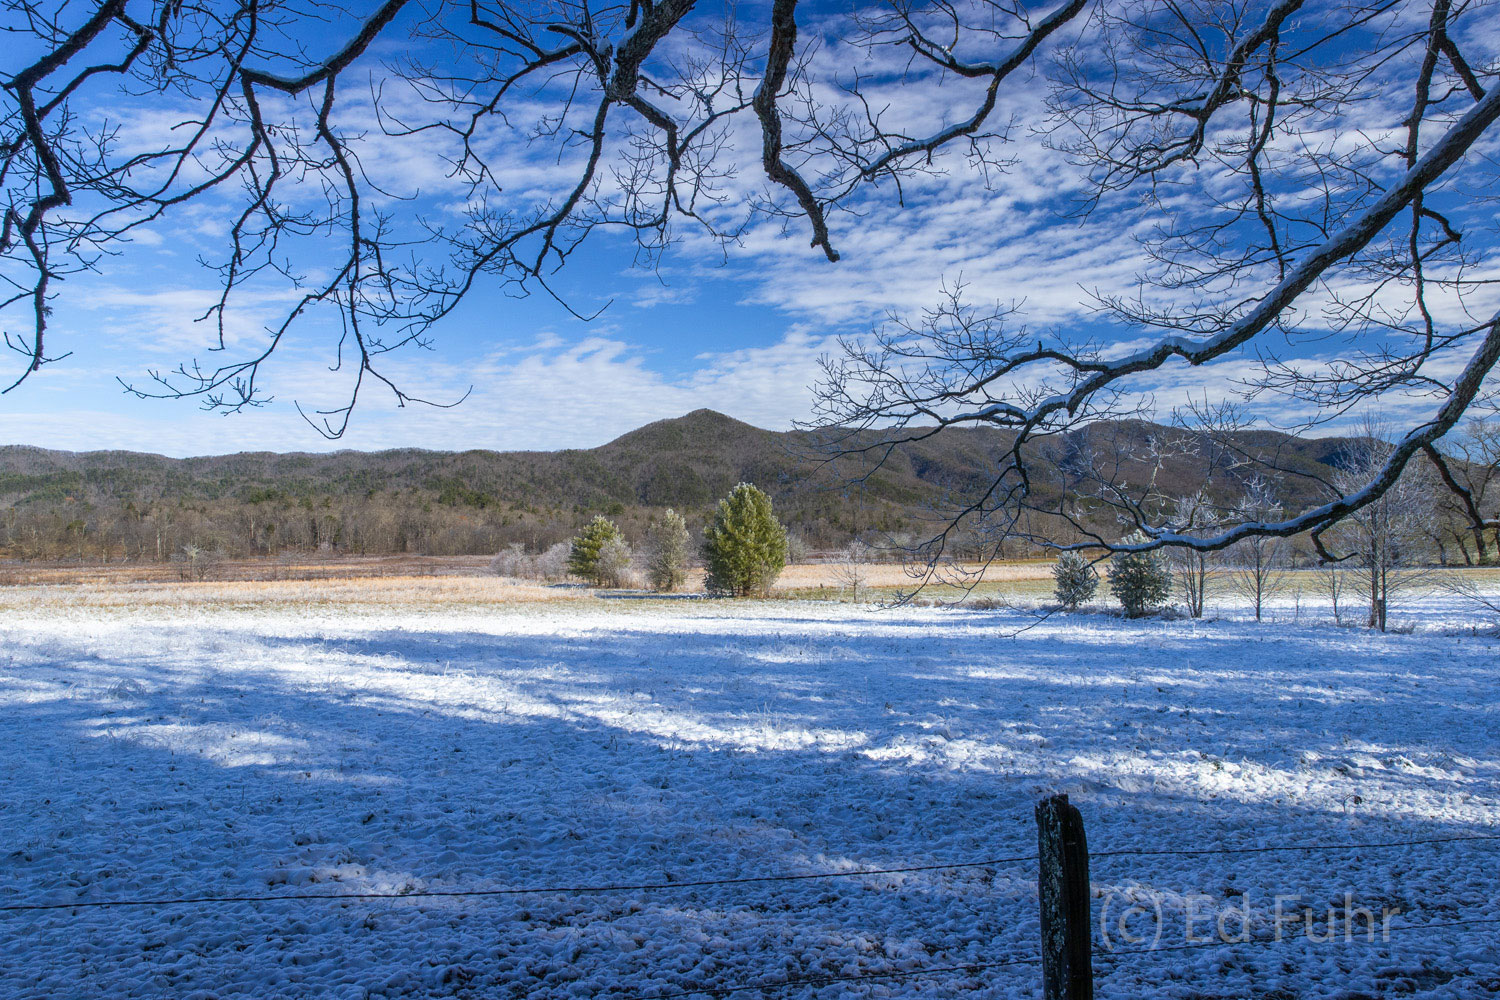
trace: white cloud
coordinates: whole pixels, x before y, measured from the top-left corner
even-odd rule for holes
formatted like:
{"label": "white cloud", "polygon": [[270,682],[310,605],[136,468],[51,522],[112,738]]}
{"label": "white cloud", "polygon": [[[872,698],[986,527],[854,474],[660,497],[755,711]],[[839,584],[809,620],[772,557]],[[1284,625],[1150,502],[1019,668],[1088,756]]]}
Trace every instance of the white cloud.
{"label": "white cloud", "polygon": [[518,359],[491,355],[465,365],[413,368],[409,377],[442,385],[449,396],[470,383],[475,391],[461,406],[451,410],[407,409],[398,414],[363,412],[350,442],[358,447],[390,446],[418,438],[433,447],[470,447],[546,449],[595,446],[643,424],[707,406],[761,427],[784,428],[808,414],[811,398],[808,388],[817,376],[817,357],[833,348],[833,342],[794,331],[772,345],[700,355],[692,372],[676,379],[652,370],[641,347],[622,340],[597,336],[569,345],[550,344]]}
{"label": "white cloud", "polygon": [[[216,289],[183,286],[173,287],[162,281],[149,290],[116,286],[90,286],[86,293],[68,303],[72,308],[68,324],[57,324],[63,329],[86,326],[94,333],[104,333],[113,346],[142,348],[159,351],[171,366],[193,354],[219,346],[219,325],[214,315],[203,318],[219,300],[220,292]],[[279,321],[302,294],[296,290],[284,288],[272,291],[243,292],[232,299],[223,319],[223,343],[232,347],[266,339],[266,327]]]}
{"label": "white cloud", "polygon": [[317,436],[290,405],[294,395],[306,409],[342,404],[349,374],[331,375],[325,366],[310,361],[280,364],[276,378],[281,397],[262,409],[225,417],[200,412],[191,400],[125,404],[121,413],[96,409],[55,412],[12,410],[4,420],[0,443],[24,443],[69,450],[129,449],[159,452],[176,456],[255,450],[313,451],[396,448],[530,450],[598,446],[640,425],[707,406],[761,427],[784,428],[807,414],[818,357],[833,347],[832,342],[796,331],[768,346],[699,355],[693,372],[673,379],[650,369],[641,346],[606,337],[591,337],[573,344],[547,336],[527,345],[459,361],[431,355],[403,359],[388,369],[404,389],[436,400],[455,399],[472,383],[473,392],[458,408],[437,409],[416,405],[396,409],[378,387],[369,388],[347,436],[331,443]]}

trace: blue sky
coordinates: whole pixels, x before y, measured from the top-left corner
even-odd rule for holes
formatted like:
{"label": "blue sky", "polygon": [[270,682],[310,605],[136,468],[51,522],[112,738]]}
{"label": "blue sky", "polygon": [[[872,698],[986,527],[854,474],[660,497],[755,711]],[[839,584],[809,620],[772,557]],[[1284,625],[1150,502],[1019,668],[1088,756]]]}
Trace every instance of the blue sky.
{"label": "blue sky", "polygon": [[[808,324],[798,311],[753,301],[755,284],[720,264],[702,275],[691,261],[657,274],[632,272],[628,247],[592,246],[571,264],[558,285],[575,289],[571,304],[605,311],[591,322],[578,319],[545,294],[516,298],[484,287],[436,330],[432,350],[407,350],[393,362],[406,390],[441,402],[467,397],[454,408],[396,407],[380,392],[364,397],[347,434],[328,442],[298,415],[295,402],[308,409],[341,403],[341,374],[330,370],[332,333],[326,325],[307,325],[266,371],[271,401],[235,415],[205,412],[195,400],[139,399],[126,393],[119,380],[148,384],[148,370],[191,357],[216,358],[202,349],[210,332],[194,320],[214,294],[211,278],[163,247],[174,239],[169,231],[162,246],[132,251],[130,265],[108,276],[82,275],[53,317],[53,349],[73,352],[0,401],[5,441],[73,450],[119,448],[185,455],[251,450],[381,449],[389,447],[535,449],[596,446],[642,424],[709,406],[762,426],[784,427],[807,414],[807,389],[830,332]],[[237,317],[251,329],[262,316],[251,306]]]}
{"label": "blue sky", "polygon": [[[1084,221],[1069,215],[1084,187],[1078,172],[1027,128],[1040,116],[1037,86],[1022,85],[999,114],[1014,117],[1018,167],[984,182],[960,154],[942,160],[943,172],[909,182],[902,207],[888,190],[860,202],[861,214],[834,215],[834,235],[844,260],[834,265],[809,247],[804,229],[761,219],[723,257],[717,246],[689,228],[653,271],[631,267],[631,249],[619,236],[595,236],[566,266],[554,283],[582,313],[609,306],[592,322],[581,321],[544,294],[517,299],[486,283],[434,331],[432,351],[403,350],[389,365],[407,391],[438,402],[468,396],[455,408],[397,407],[376,391],[366,394],[344,438],[326,441],[296,413],[342,403],[345,373],[330,371],[337,331],[324,316],[303,323],[264,371],[268,405],[229,416],[203,411],[194,400],[143,400],[124,393],[119,380],[148,385],[148,372],[198,358],[212,363],[211,331],[193,320],[216,296],[215,275],[195,262],[222,249],[223,207],[203,202],[153,224],[101,273],[70,276],[54,306],[50,353],[73,352],[0,400],[0,442],[77,450],[118,448],[185,455],[257,450],[377,449],[390,447],[533,449],[595,446],[649,421],[708,406],[763,427],[782,428],[807,417],[818,357],[836,349],[835,336],[860,335],[893,311],[908,316],[936,302],[945,284],[964,282],[971,302],[1023,302],[1026,322],[1039,331],[1091,331],[1124,351],[1142,334],[1101,324],[1091,294],[1131,294],[1147,261],[1136,237],[1152,225],[1152,215],[1127,198],[1109,202]],[[369,148],[374,171],[425,210],[441,210],[448,193],[434,159],[410,143]],[[1206,369],[1167,368],[1140,386],[1161,411],[1205,392],[1219,398],[1254,362],[1249,354]],[[284,291],[266,285],[238,303],[230,318],[230,354],[250,348],[287,301]],[[546,192],[568,176],[544,148],[505,161],[514,189]],[[973,93],[951,87],[914,92],[905,114],[927,122],[963,114]],[[1370,142],[1389,140],[1405,96],[1397,90],[1361,106]],[[1287,349],[1314,364],[1336,359],[1348,343],[1314,339]],[[98,98],[126,130],[150,130],[153,112]],[[747,198],[765,187],[753,169],[742,171],[732,191]],[[823,59],[880,58],[824,46]],[[299,250],[309,262],[326,250],[313,239]],[[752,164],[759,151],[752,141],[743,148]],[[1266,414],[1291,419],[1283,403]]]}

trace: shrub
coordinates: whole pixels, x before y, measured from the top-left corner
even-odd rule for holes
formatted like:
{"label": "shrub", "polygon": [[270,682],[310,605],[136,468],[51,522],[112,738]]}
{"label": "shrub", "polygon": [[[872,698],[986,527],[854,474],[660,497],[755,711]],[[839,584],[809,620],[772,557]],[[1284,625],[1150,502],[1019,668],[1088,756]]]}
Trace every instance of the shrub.
{"label": "shrub", "polygon": [[1055,585],[1054,592],[1057,600],[1065,608],[1071,610],[1092,599],[1096,592],[1099,579],[1097,570],[1083,554],[1073,551],[1061,552],[1053,570]]}
{"label": "shrub", "polygon": [[620,531],[613,522],[602,516],[597,516],[572,540],[567,567],[570,574],[600,585],[606,582],[600,571],[600,555],[605,545],[612,540],[624,541]]}
{"label": "shrub", "polygon": [[684,519],[669,508],[658,518],[652,520],[647,528],[645,542],[645,566],[648,582],[653,589],[663,592],[676,590],[686,582],[691,538]]}
{"label": "shrub", "polygon": [[771,500],[766,494],[751,484],[741,483],[719,504],[712,521],[705,530],[704,553],[707,570],[705,583],[710,592],[739,596],[767,594],[786,563],[787,549],[786,532],[774,516]]}
{"label": "shrub", "polygon": [[[1111,558],[1110,589],[1123,608],[1127,617],[1141,617],[1164,607],[1170,595],[1172,583],[1170,569],[1166,558],[1157,551],[1115,553]],[[1144,534],[1136,533],[1122,540],[1122,544],[1140,544],[1148,540]]]}

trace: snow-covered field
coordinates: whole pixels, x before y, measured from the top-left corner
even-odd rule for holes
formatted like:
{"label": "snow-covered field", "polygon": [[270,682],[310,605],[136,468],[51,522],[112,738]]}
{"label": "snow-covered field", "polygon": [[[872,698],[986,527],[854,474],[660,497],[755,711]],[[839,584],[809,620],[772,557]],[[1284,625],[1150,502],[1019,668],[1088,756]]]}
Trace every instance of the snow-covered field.
{"label": "snow-covered field", "polygon": [[[748,997],[1039,996],[1034,865],[586,894],[568,888],[936,865],[1034,854],[1036,800],[1062,790],[1083,810],[1104,926],[1136,903],[1129,929],[1149,935],[1160,908],[1162,950],[1098,960],[1100,997],[1480,997],[1500,994],[1500,843],[1471,841],[1354,850],[1119,856],[1106,851],[1365,843],[1500,835],[1500,639],[1451,633],[1463,616],[1438,600],[1416,610],[1414,634],[1379,635],[1300,622],[1126,622],[1100,615],[1057,616],[1034,626],[1017,611],[876,610],[826,604],[587,601],[490,608],[160,608],[144,614],[41,601],[0,623],[0,906],[141,898],[562,887],[536,895],[227,903],[0,912],[0,994],[10,997],[648,997],[824,976],[838,981],[729,994]],[[1343,906],[1347,893],[1356,907],[1392,912],[1390,941],[1309,941],[1300,913]],[[1284,942],[1182,948],[1188,910],[1200,937],[1214,934],[1214,915],[1248,912],[1255,937],[1274,931],[1276,896],[1282,896]],[[981,964],[993,967],[856,981],[843,978]]]}

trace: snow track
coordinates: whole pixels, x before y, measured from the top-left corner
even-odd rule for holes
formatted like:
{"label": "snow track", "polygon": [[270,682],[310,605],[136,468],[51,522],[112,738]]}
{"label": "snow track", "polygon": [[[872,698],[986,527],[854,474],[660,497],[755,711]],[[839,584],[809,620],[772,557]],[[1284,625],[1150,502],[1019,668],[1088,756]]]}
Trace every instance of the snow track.
{"label": "snow track", "polygon": [[[1370,842],[1500,834],[1500,641],[1438,634],[1386,635],[1293,624],[1124,622],[1103,616],[1060,616],[1010,639],[1020,621],[1012,612],[870,611],[819,604],[580,602],[509,609],[304,616],[291,612],[209,612],[138,619],[42,614],[0,626],[0,905],[114,899],[666,883],[945,863],[1034,854],[1037,797],[1064,790],[1082,810],[1094,851]],[[0,913],[0,994],[9,997],[654,997],[682,990],[1030,959],[1038,945],[1033,865],[585,895],[278,902]],[[1260,933],[1279,893],[1318,913],[1343,902],[1401,910],[1389,943],[1288,941],[1113,957],[1098,963],[1100,997],[1479,997],[1500,994],[1500,929],[1413,926],[1500,918],[1500,844],[1452,843],[1352,851],[1189,856],[1099,856],[1092,865],[1099,906],[1161,909],[1162,946],[1182,944],[1187,918],[1247,907]],[[768,997],[1035,997],[1037,968],[1020,964],[982,971],[782,989]]]}

